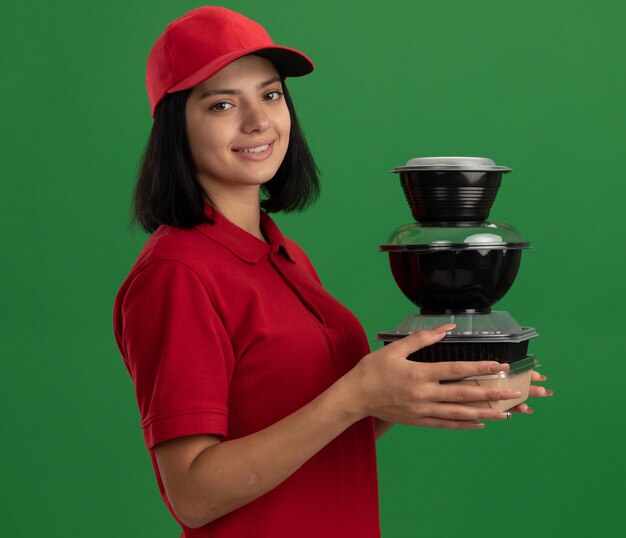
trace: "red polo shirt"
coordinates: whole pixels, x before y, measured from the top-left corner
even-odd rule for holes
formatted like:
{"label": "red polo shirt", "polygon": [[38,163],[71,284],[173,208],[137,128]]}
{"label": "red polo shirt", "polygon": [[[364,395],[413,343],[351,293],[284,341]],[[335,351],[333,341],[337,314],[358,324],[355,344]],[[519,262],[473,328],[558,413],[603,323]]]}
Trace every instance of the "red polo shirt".
{"label": "red polo shirt", "polygon": [[[268,244],[240,229],[207,205],[205,211],[211,222],[186,230],[163,225],[150,237],[115,299],[114,326],[116,340],[135,387],[144,435],[164,501],[171,510],[161,479],[152,447],[167,439],[197,434],[217,434],[225,440],[245,436],[277,422],[311,401],[356,364],[370,349],[359,320],[324,290],[306,254],[296,243],[284,237],[268,215],[261,213],[261,226]],[[380,536],[373,418],[368,418],[353,425],[309,460],[287,480],[261,498],[199,529],[182,528],[184,538],[305,537],[375,537]]]}

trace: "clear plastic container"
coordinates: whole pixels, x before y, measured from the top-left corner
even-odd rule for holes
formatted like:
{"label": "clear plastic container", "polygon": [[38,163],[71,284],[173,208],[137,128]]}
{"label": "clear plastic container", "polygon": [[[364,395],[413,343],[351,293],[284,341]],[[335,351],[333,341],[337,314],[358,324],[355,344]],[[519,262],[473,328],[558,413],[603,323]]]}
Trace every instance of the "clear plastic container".
{"label": "clear plastic container", "polygon": [[399,227],[392,232],[386,244],[379,246],[381,251],[395,252],[402,251],[421,251],[425,252],[451,249],[462,250],[522,249],[529,248],[529,243],[524,241],[520,233],[512,225],[502,222],[486,222],[482,223],[474,223],[470,225],[444,226],[431,225],[425,226],[416,223],[412,223]]}
{"label": "clear plastic container", "polygon": [[444,324],[453,323],[457,326],[446,334],[445,341],[450,342],[456,341],[465,342],[470,338],[480,337],[484,341],[494,341],[511,340],[516,341],[525,339],[528,329],[535,330],[528,327],[522,327],[507,311],[493,311],[489,314],[481,315],[472,314],[444,315],[407,315],[402,320],[391,332],[380,333],[379,337],[384,336],[395,339],[406,336],[420,330],[432,329]]}
{"label": "clear plastic container", "polygon": [[473,376],[457,380],[442,381],[442,383],[457,383],[470,386],[477,386],[492,389],[508,389],[512,391],[521,391],[521,396],[515,399],[490,401],[466,402],[463,405],[485,408],[493,408],[505,411],[525,401],[528,397],[531,383],[532,371],[540,365],[535,356],[529,355],[523,359],[510,364],[510,370],[507,372],[500,372],[495,374],[479,376]]}

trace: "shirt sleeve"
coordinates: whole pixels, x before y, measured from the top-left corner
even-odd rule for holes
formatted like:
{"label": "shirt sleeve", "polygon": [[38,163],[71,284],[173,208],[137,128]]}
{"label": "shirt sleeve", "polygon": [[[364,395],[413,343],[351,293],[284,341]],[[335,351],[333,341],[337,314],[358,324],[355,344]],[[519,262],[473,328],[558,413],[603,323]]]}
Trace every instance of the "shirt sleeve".
{"label": "shirt sleeve", "polygon": [[222,436],[227,435],[228,389],[234,365],[234,357],[230,340],[222,322],[212,303],[207,289],[195,271],[183,263],[176,261],[153,261],[138,272],[129,285],[121,305],[122,341],[124,360],[134,382],[146,447],[151,450],[155,444],[168,439],[197,434],[210,434]]}

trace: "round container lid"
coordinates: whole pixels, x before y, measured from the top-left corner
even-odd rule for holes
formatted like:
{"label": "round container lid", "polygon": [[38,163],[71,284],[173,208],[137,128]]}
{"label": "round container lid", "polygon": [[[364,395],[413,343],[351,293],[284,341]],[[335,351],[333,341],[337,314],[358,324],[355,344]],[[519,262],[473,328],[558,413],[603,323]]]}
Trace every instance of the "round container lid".
{"label": "round container lid", "polygon": [[449,156],[447,157],[422,157],[410,159],[405,165],[393,168],[392,172],[412,171],[443,171],[447,170],[454,171],[498,171],[506,173],[512,170],[505,166],[497,166],[493,160],[487,158],[477,157],[455,157]]}
{"label": "round container lid", "polygon": [[518,324],[507,311],[493,311],[489,314],[482,314],[476,315],[468,314],[446,315],[407,315],[393,330],[379,333],[376,340],[389,341],[394,341],[421,330],[428,330],[447,323],[453,323],[457,326],[449,332],[442,342],[447,343],[500,342],[510,342],[519,343],[539,336],[535,329],[531,327],[524,327]]}
{"label": "round container lid", "polygon": [[455,250],[521,249],[530,247],[529,242],[524,242],[519,232],[511,225],[501,222],[486,222],[463,226],[423,226],[417,223],[413,223],[402,226],[393,231],[386,244],[380,246],[380,251],[410,251]]}

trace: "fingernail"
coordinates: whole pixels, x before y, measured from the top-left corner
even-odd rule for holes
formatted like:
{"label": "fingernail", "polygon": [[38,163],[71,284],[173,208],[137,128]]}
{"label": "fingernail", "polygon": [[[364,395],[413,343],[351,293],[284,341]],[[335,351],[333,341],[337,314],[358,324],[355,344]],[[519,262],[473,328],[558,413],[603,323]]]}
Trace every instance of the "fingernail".
{"label": "fingernail", "polygon": [[543,381],[547,380],[547,376],[543,375],[542,375],[539,380],[542,381]]}
{"label": "fingernail", "polygon": [[545,396],[552,396],[553,394],[553,390],[546,390]]}
{"label": "fingernail", "polygon": [[490,371],[493,372],[508,371],[510,367],[508,363],[499,363],[495,364],[490,367]]}
{"label": "fingernail", "polygon": [[529,406],[528,406],[526,411],[524,412],[527,414],[532,414],[534,410],[534,409]]}
{"label": "fingernail", "polygon": [[485,428],[485,424],[483,423],[476,423],[471,426],[472,429],[483,429]]}
{"label": "fingernail", "polygon": [[444,324],[433,329],[433,333],[434,332],[438,334],[442,334],[447,332],[455,328],[457,324]]}

